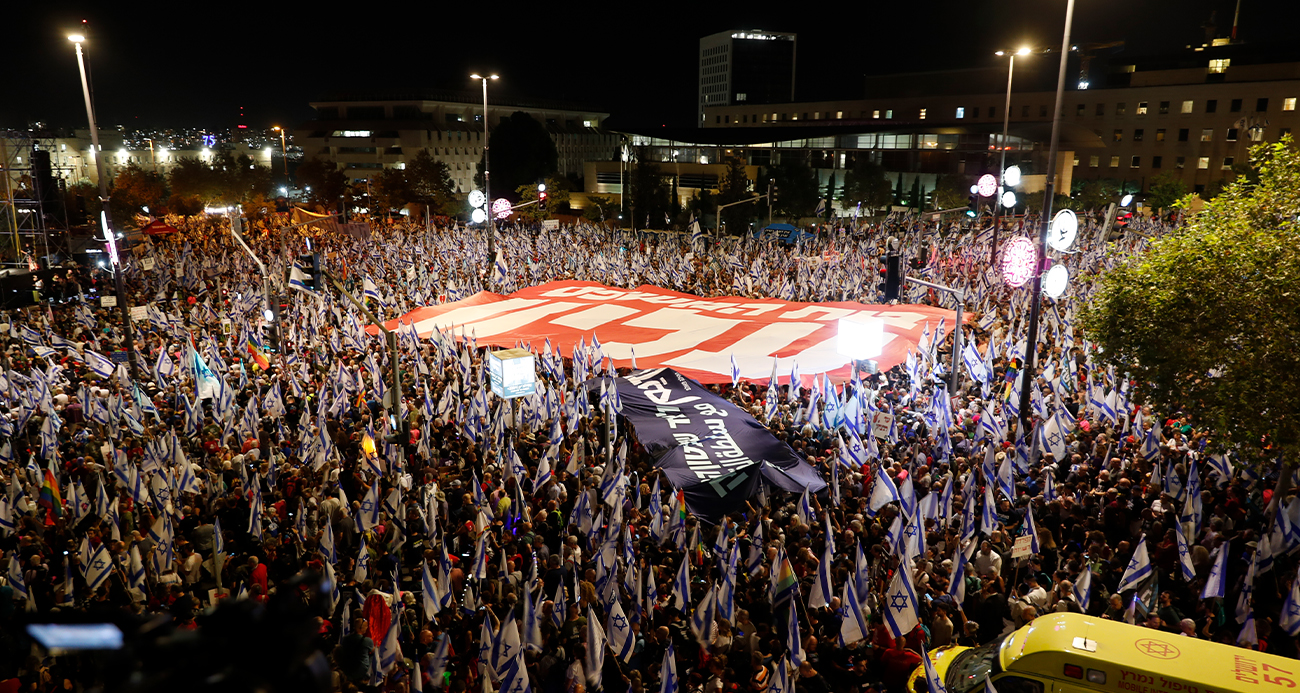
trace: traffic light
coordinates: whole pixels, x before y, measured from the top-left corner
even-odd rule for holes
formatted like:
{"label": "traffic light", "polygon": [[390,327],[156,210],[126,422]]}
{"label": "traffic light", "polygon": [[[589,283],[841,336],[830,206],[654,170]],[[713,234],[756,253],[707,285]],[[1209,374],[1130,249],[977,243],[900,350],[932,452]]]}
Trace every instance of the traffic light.
{"label": "traffic light", "polygon": [[538,190],[538,197],[539,205],[545,205],[547,201],[547,193],[545,184],[538,184],[537,188]]}
{"label": "traffic light", "polygon": [[316,253],[306,253],[298,256],[295,263],[298,267],[299,271],[303,274],[303,283],[306,288],[312,291],[318,291],[324,286],[321,281],[320,266],[320,256]]}
{"label": "traffic light", "polygon": [[965,214],[969,217],[976,217],[978,214],[978,197],[975,193],[968,197],[968,205]]}

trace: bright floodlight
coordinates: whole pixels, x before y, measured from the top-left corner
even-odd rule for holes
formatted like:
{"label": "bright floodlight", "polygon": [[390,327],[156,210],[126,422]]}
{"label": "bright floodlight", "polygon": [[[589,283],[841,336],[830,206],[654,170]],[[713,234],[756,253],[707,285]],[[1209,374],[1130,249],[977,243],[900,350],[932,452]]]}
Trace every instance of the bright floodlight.
{"label": "bright floodlight", "polygon": [[274,315],[272,309],[264,309],[263,315],[266,321],[270,322],[274,320]]}
{"label": "bright floodlight", "polygon": [[1015,206],[1017,202],[1015,193],[1011,191],[1006,191],[1002,194],[1001,201],[1004,208],[1011,208]]}
{"label": "bright floodlight", "polygon": [[1017,166],[1014,165],[1009,167],[1004,171],[1003,178],[1004,184],[1009,187],[1015,187],[1020,184],[1022,175],[1021,169]]}
{"label": "bright floodlight", "polygon": [[1028,47],[1023,47],[1018,50],[1016,54],[1021,56],[1028,55],[1032,50]]}
{"label": "bright floodlight", "polygon": [[973,194],[977,194],[979,190],[979,189],[978,185],[972,185],[970,188],[970,193]]}
{"label": "bright floodlight", "polygon": [[1065,265],[1057,264],[1047,271],[1043,279],[1043,288],[1045,293],[1052,298],[1058,298],[1064,293],[1068,286],[1069,280],[1069,273]]}
{"label": "bright floodlight", "polygon": [[1122,197],[1120,204],[1121,207],[1128,207],[1132,203],[1133,199],[1133,194],[1127,194]]}
{"label": "bright floodlight", "polygon": [[1005,51],[1000,50],[995,52],[995,55],[1000,57],[1005,55]]}
{"label": "bright floodlight", "polygon": [[72,34],[67,37],[69,41],[76,43],[82,43],[85,39],[84,35],[78,34]]}
{"label": "bright floodlight", "polygon": [[538,184],[537,188],[539,192],[545,192],[546,188],[545,184]]}
{"label": "bright floodlight", "polygon": [[474,208],[471,213],[471,220],[475,223],[480,224],[486,221],[487,217],[485,211],[481,208]]}
{"label": "bright floodlight", "polygon": [[468,201],[473,208],[482,208],[486,200],[486,197],[482,191],[475,189],[470,192],[468,196]]}
{"label": "bright floodlight", "polygon": [[877,317],[855,317],[839,318],[838,326],[837,353],[855,360],[868,360],[877,358],[883,353],[884,337],[884,320]]}
{"label": "bright floodlight", "polygon": [[1068,209],[1061,209],[1055,216],[1051,222],[1047,236],[1047,242],[1054,249],[1062,252],[1068,250],[1076,238],[1078,225],[1077,217],[1073,211]]}

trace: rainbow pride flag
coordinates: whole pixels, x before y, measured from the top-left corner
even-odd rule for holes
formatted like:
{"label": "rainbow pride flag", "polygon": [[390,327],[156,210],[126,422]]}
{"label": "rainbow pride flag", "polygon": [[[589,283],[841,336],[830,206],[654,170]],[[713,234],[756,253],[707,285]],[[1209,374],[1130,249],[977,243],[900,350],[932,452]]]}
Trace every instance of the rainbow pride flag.
{"label": "rainbow pride flag", "polygon": [[48,468],[44,473],[44,480],[39,492],[38,504],[49,509],[54,516],[61,517],[63,509],[63,502],[58,484],[54,477],[53,473]]}

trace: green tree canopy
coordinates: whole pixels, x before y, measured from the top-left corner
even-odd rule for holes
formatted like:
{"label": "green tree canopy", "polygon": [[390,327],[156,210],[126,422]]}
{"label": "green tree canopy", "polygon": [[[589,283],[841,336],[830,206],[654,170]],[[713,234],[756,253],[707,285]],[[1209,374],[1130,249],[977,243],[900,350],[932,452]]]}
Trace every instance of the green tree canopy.
{"label": "green tree canopy", "polygon": [[776,191],[776,201],[774,205],[774,213],[779,216],[796,219],[812,215],[815,210],[822,191],[814,171],[804,160],[791,155],[783,157],[782,161],[770,169],[769,176],[775,181]]}
{"label": "green tree canopy", "polygon": [[[550,135],[542,124],[525,112],[517,111],[490,130],[489,139],[492,189],[498,191],[515,191],[522,185],[539,182],[558,171],[558,152]],[[475,181],[481,185],[483,167],[480,161]]]}
{"label": "green tree canopy", "polygon": [[933,198],[938,209],[953,209],[963,207],[967,204],[969,196],[970,181],[964,176],[956,174],[947,174],[939,177],[936,182],[936,186],[933,192]]}
{"label": "green tree canopy", "polygon": [[638,148],[634,153],[635,162],[632,166],[629,182],[629,198],[630,208],[627,212],[635,217],[631,220],[625,218],[622,224],[637,228],[663,228],[665,214],[671,215],[671,194],[670,187],[658,164],[651,160],[649,153],[645,148]]}
{"label": "green tree canopy", "polygon": [[340,197],[349,193],[346,175],[331,162],[313,158],[303,162],[296,171],[296,181],[298,186],[309,190],[306,194],[312,203],[326,209],[335,208]]}
{"label": "green tree canopy", "polygon": [[[549,218],[562,209],[567,208],[569,200],[569,181],[562,176],[552,176],[547,178],[545,183],[547,196],[544,204],[535,204],[520,208],[517,213],[524,219],[536,223]],[[516,190],[521,204],[537,200],[539,196],[538,184],[527,184],[519,186]]]}
{"label": "green tree canopy", "polygon": [[412,159],[405,171],[408,188],[408,202],[414,202],[425,205],[436,214],[453,215],[459,212],[464,204],[461,198],[456,195],[456,189],[452,179],[448,165],[443,161],[434,159],[427,151],[422,149]]}
{"label": "green tree canopy", "polygon": [[1243,178],[1230,184],[1182,229],[1154,242],[1149,251],[1105,273],[1083,317],[1084,327],[1105,360],[1133,377],[1139,398],[1167,413],[1182,410],[1195,425],[1211,431],[1215,448],[1239,446],[1265,460],[1281,456],[1286,465],[1279,487],[1289,482],[1291,468],[1300,449],[1300,325],[1300,159],[1289,135],[1277,143],[1252,147],[1251,158],[1260,174],[1257,184]]}
{"label": "green tree canopy", "polygon": [[1174,171],[1168,171],[1153,178],[1149,187],[1146,200],[1147,206],[1156,209],[1170,209],[1189,192],[1187,185]]}
{"label": "green tree canopy", "polygon": [[[751,183],[746,174],[744,161],[736,156],[727,160],[728,170],[720,185],[718,205],[727,204],[751,198],[755,195],[750,189]],[[749,224],[756,216],[756,203],[745,203],[723,209],[720,214],[722,223],[729,234],[739,235],[748,231]],[[812,181],[815,196],[818,185],[814,176]]]}
{"label": "green tree canopy", "polygon": [[856,207],[859,203],[869,214],[889,206],[892,201],[892,188],[883,168],[878,164],[870,160],[863,154],[859,154],[854,166],[846,173],[842,197],[845,207]]}
{"label": "green tree canopy", "polygon": [[167,200],[167,191],[164,177],[160,173],[144,170],[133,162],[119,170],[112,183],[111,206],[115,221],[119,226],[130,223],[134,227],[133,217],[147,207],[154,212]]}

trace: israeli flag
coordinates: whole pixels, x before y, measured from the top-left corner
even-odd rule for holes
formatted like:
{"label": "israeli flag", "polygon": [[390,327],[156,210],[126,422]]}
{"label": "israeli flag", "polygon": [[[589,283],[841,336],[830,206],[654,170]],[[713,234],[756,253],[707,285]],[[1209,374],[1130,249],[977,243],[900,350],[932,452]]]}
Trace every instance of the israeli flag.
{"label": "israeli flag", "polygon": [[901,500],[898,489],[883,467],[879,467],[877,471],[869,501],[869,511],[872,516],[887,503]]}
{"label": "israeli flag", "polygon": [[1089,606],[1091,589],[1091,577],[1092,575],[1090,565],[1085,564],[1084,568],[1075,581],[1072,591],[1075,599],[1082,611],[1086,612]]}
{"label": "israeli flag", "polygon": [[917,599],[909,574],[910,566],[905,562],[898,567],[881,604],[886,623],[894,637],[903,638],[919,624],[917,613]]}
{"label": "israeli flag", "polygon": [[111,377],[116,370],[116,364],[110,359],[90,349],[85,349],[86,365],[98,376],[102,379],[107,379]]}
{"label": "israeli flag", "polygon": [[673,589],[672,606],[680,611],[685,612],[685,608],[689,602],[690,595],[689,588],[690,584],[689,567],[689,556],[683,556],[680,568],[673,584]]}
{"label": "israeli flag", "polygon": [[924,667],[926,683],[929,689],[929,693],[947,693],[946,688],[941,677],[937,674],[931,658],[928,654],[922,653],[921,657]]}
{"label": "israeli flag", "polygon": [[290,268],[289,287],[301,291],[314,294],[313,289],[306,283],[311,279],[295,265]]}
{"label": "israeli flag", "polygon": [[1116,592],[1120,592],[1136,588],[1140,582],[1151,575],[1152,569],[1144,534],[1126,569]]}
{"label": "israeli flag", "polygon": [[1195,579],[1195,569],[1191,561],[1189,547],[1184,533],[1180,525],[1174,528],[1177,540],[1177,546],[1182,576],[1186,581],[1190,582]]}
{"label": "israeli flag", "polygon": [[1300,569],[1298,569],[1297,577],[1293,582],[1293,586],[1283,604],[1278,623],[1289,635],[1294,636],[1300,635]]}
{"label": "israeli flag", "polygon": [[1217,597],[1222,598],[1225,594],[1228,553],[1227,544],[1221,544],[1216,550],[1213,566],[1202,591],[1201,598],[1205,599]]}

